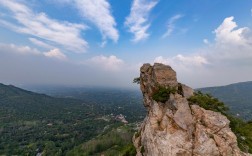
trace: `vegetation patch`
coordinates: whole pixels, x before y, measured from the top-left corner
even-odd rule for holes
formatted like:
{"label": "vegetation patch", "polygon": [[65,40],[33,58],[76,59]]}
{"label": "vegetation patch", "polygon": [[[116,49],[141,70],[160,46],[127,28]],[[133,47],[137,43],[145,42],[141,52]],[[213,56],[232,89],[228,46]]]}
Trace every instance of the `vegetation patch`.
{"label": "vegetation patch", "polygon": [[227,106],[222,102],[208,94],[204,94],[200,92],[196,93],[194,93],[196,94],[188,99],[188,100],[190,104],[196,104],[208,110],[213,110],[211,111],[219,112],[226,116],[230,121],[230,127],[232,131],[233,131],[237,138],[239,148],[244,152],[247,152],[252,153],[252,121],[246,122],[239,118],[233,116],[227,111],[229,110]]}
{"label": "vegetation patch", "polygon": [[163,87],[159,87],[159,88],[152,96],[153,100],[156,100],[154,101],[165,103],[168,99],[169,101],[170,95],[171,94],[175,94],[177,91],[175,87],[169,87],[167,88]]}
{"label": "vegetation patch", "polygon": [[183,88],[181,83],[178,83],[178,89],[177,93],[183,96],[184,98]]}
{"label": "vegetation patch", "polygon": [[137,77],[133,79],[133,83],[140,84],[140,77]]}
{"label": "vegetation patch", "polygon": [[138,138],[139,137],[141,132],[139,131],[135,133],[135,138]]}
{"label": "vegetation patch", "polygon": [[104,154],[106,156],[112,156],[116,155],[127,156],[135,156],[136,154],[136,150],[131,140],[134,133],[134,132],[131,127],[123,125],[119,126],[114,125],[107,130],[107,131],[91,140],[74,148],[74,149],[68,152],[67,155],[79,155],[81,156],[100,155]]}
{"label": "vegetation patch", "polygon": [[124,156],[135,156],[137,153],[135,148],[133,144],[128,144],[126,147],[125,145],[121,151],[121,155]]}
{"label": "vegetation patch", "polygon": [[217,112],[220,112],[225,115],[227,114],[227,112],[229,109],[224,103],[220,101],[216,98],[215,98],[208,94],[204,94],[199,91],[199,92],[194,94],[194,96],[191,96],[188,100],[190,104],[196,104],[205,109],[210,110]]}
{"label": "vegetation patch", "polygon": [[144,146],[142,146],[141,149],[141,154],[144,154],[145,150]]}

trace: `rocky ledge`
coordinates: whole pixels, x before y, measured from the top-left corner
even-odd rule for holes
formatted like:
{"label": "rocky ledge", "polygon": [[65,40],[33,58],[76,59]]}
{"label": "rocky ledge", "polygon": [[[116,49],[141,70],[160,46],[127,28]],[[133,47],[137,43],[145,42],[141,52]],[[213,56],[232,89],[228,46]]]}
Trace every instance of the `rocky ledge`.
{"label": "rocky ledge", "polygon": [[244,153],[238,148],[236,136],[229,127],[230,122],[225,116],[218,112],[214,112],[209,110],[206,110],[197,105],[190,105],[187,99],[194,94],[194,90],[189,87],[178,82],[176,76],[176,72],[169,66],[157,63],[152,66],[149,64],[144,64],[140,70],[140,85],[143,96],[144,105],[148,112],[146,117],[143,122],[139,131],[133,136],[133,141],[137,151],[137,156],[197,156],[251,156],[251,154]]}

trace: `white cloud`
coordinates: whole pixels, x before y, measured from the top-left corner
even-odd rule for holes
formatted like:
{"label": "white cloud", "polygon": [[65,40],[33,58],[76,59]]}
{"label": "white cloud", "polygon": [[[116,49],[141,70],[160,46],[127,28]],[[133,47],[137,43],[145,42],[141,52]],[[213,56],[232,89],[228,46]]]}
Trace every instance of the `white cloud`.
{"label": "white cloud", "polygon": [[55,49],[51,50],[47,52],[43,53],[46,57],[59,59],[62,60],[66,60],[67,59],[66,55],[65,55],[58,49]]}
{"label": "white cloud", "polygon": [[205,44],[209,44],[209,43],[208,39],[203,39],[203,41]]}
{"label": "white cloud", "polygon": [[113,55],[107,57],[102,55],[98,56],[96,56],[88,60],[87,63],[90,63],[90,65],[94,65],[109,71],[116,71],[120,69],[121,65],[123,65],[124,61],[120,59]]}
{"label": "white cloud", "polygon": [[31,35],[42,39],[46,41],[49,41],[55,44],[63,47],[67,50],[78,53],[85,51],[89,44],[81,37],[81,31],[87,28],[84,24],[77,24],[71,23],[64,21],[58,21],[54,19],[49,18],[45,13],[35,13],[29,8],[25,5],[17,1],[9,0],[7,1],[0,1],[1,6],[7,8],[11,12],[10,16],[17,21],[2,19],[0,21],[2,25],[13,30],[17,32]]}
{"label": "white cloud", "polygon": [[207,44],[210,42],[206,39],[202,40],[206,43],[205,47],[192,54],[188,55],[177,55],[173,57],[166,57],[160,56],[155,58],[154,62],[158,62],[170,65],[176,70],[181,81],[195,87],[201,87],[217,85],[221,85],[236,82],[243,81],[247,81],[252,79],[252,75],[247,73],[252,65],[252,34],[249,28],[245,27],[238,28],[237,24],[234,20],[234,17],[228,17],[223,20],[221,25],[214,31],[215,36],[215,40],[212,44]]}
{"label": "white cloud", "polygon": [[53,49],[54,47],[42,41],[35,38],[29,38],[30,41],[34,44],[40,47],[42,47],[48,49]]}
{"label": "white cloud", "polygon": [[134,0],[132,5],[130,14],[126,19],[125,24],[128,28],[129,26],[129,32],[133,33],[134,35],[133,42],[138,42],[146,39],[149,37],[149,33],[147,31],[151,24],[150,25],[149,19],[149,15],[151,11],[156,5],[159,2],[156,0]]}
{"label": "white cloud", "polygon": [[61,60],[65,60],[67,59],[66,55],[65,55],[58,49],[53,49],[47,52],[42,53],[42,52],[34,48],[32,48],[28,46],[21,46],[13,44],[8,44],[0,43],[0,53],[10,53],[15,54],[15,57],[18,54],[30,56],[29,55],[33,56],[31,55],[41,56],[39,57],[44,56],[50,58],[55,58]]}
{"label": "white cloud", "polygon": [[116,28],[116,23],[113,16],[112,15],[111,11],[111,7],[108,1],[106,0],[72,0],[74,1],[69,0],[65,0],[62,2],[66,2],[74,5],[79,11],[81,15],[81,16],[90,21],[101,31],[103,38],[103,42],[108,39],[110,39],[114,41],[115,42],[117,42],[119,38],[119,34],[117,29]]}
{"label": "white cloud", "polygon": [[213,44],[209,44],[209,40],[205,39],[203,41],[207,46],[199,50],[200,51],[189,56],[178,55],[174,57],[166,58],[161,57],[163,56],[156,57],[155,61],[164,62],[162,63],[171,64],[176,66],[178,65],[186,67],[190,67],[190,65],[199,66],[212,64],[212,65],[216,64],[220,64],[226,62],[235,61],[236,63],[243,62],[244,59],[252,59],[252,34],[249,28],[246,27],[238,28],[237,24],[233,21],[235,17],[226,17],[220,26],[214,31],[215,35],[215,41]]}
{"label": "white cloud", "polygon": [[233,16],[226,18],[225,18],[223,22],[214,32],[216,34],[216,38],[215,39],[218,44],[228,44],[239,45],[243,45],[247,44],[247,38],[245,38],[244,33],[245,33],[250,30],[247,27],[236,29],[238,27],[236,23],[236,22],[232,21],[234,20],[234,17]]}
{"label": "white cloud", "polygon": [[167,25],[167,29],[166,33],[162,36],[162,38],[166,38],[166,37],[170,36],[175,29],[175,22],[183,17],[185,15],[178,14],[170,18],[168,24]]}
{"label": "white cloud", "polygon": [[41,53],[36,49],[32,48],[28,46],[18,46],[14,44],[6,44],[0,43],[0,47],[1,51],[0,52],[13,53],[21,54],[26,55],[32,54],[33,55],[40,55]]}

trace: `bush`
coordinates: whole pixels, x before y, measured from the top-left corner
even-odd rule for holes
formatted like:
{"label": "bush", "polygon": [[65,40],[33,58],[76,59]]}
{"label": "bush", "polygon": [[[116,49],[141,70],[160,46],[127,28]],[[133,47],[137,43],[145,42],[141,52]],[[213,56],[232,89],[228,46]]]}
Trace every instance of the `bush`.
{"label": "bush", "polygon": [[164,88],[166,87],[159,87],[158,91],[153,94],[152,96],[153,100],[156,100],[154,101],[165,103],[168,99],[169,101],[170,95],[171,94],[175,94],[177,92],[176,88],[172,87]]}
{"label": "bush", "polygon": [[128,144],[130,145],[125,146],[122,151],[122,154],[120,155],[125,156],[135,156],[137,153],[135,148],[133,144]]}
{"label": "bush", "polygon": [[204,94],[200,92],[196,93],[195,94],[195,95],[190,97],[188,100],[189,102],[189,104],[196,104],[205,109],[210,110],[217,112],[220,112],[225,115],[227,114],[227,112],[229,109],[224,103],[220,101],[216,98],[215,98],[208,94]]}
{"label": "bush", "polygon": [[133,83],[140,84],[140,77],[135,78],[133,79]]}
{"label": "bush", "polygon": [[235,134],[237,138],[239,148],[244,152],[247,152],[252,153],[252,124],[249,122],[245,122],[242,120],[238,118],[234,117],[230,115],[227,116],[227,117],[230,121],[230,127]]}

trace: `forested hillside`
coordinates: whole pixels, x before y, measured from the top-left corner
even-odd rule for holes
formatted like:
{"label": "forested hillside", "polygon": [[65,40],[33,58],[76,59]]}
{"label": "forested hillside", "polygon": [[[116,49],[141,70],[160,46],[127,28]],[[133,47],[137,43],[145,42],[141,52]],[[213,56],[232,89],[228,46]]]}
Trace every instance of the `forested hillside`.
{"label": "forested hillside", "polygon": [[208,93],[212,95],[225,103],[225,104],[229,106],[231,113],[241,117],[246,120],[251,120],[252,118],[252,83],[251,81],[249,82],[244,82],[233,84],[232,84],[225,86],[213,87],[203,88],[197,89],[204,93]]}
{"label": "forested hillside", "polygon": [[[71,98],[57,98],[35,93],[18,88],[14,86],[7,86],[0,83],[0,155],[4,154],[7,155],[34,155],[43,153],[43,155],[66,155],[69,151],[73,150],[75,146],[78,146],[101,134],[103,134],[105,129],[111,126],[115,128],[121,126],[120,121],[116,121],[115,116],[119,114],[114,110],[112,115],[110,111],[111,105],[109,109],[101,103],[91,102],[92,100],[87,98],[85,101]],[[135,119],[142,117],[141,111],[135,114]],[[131,142],[127,139],[121,145],[126,145]],[[130,137],[133,137],[131,132]]]}

